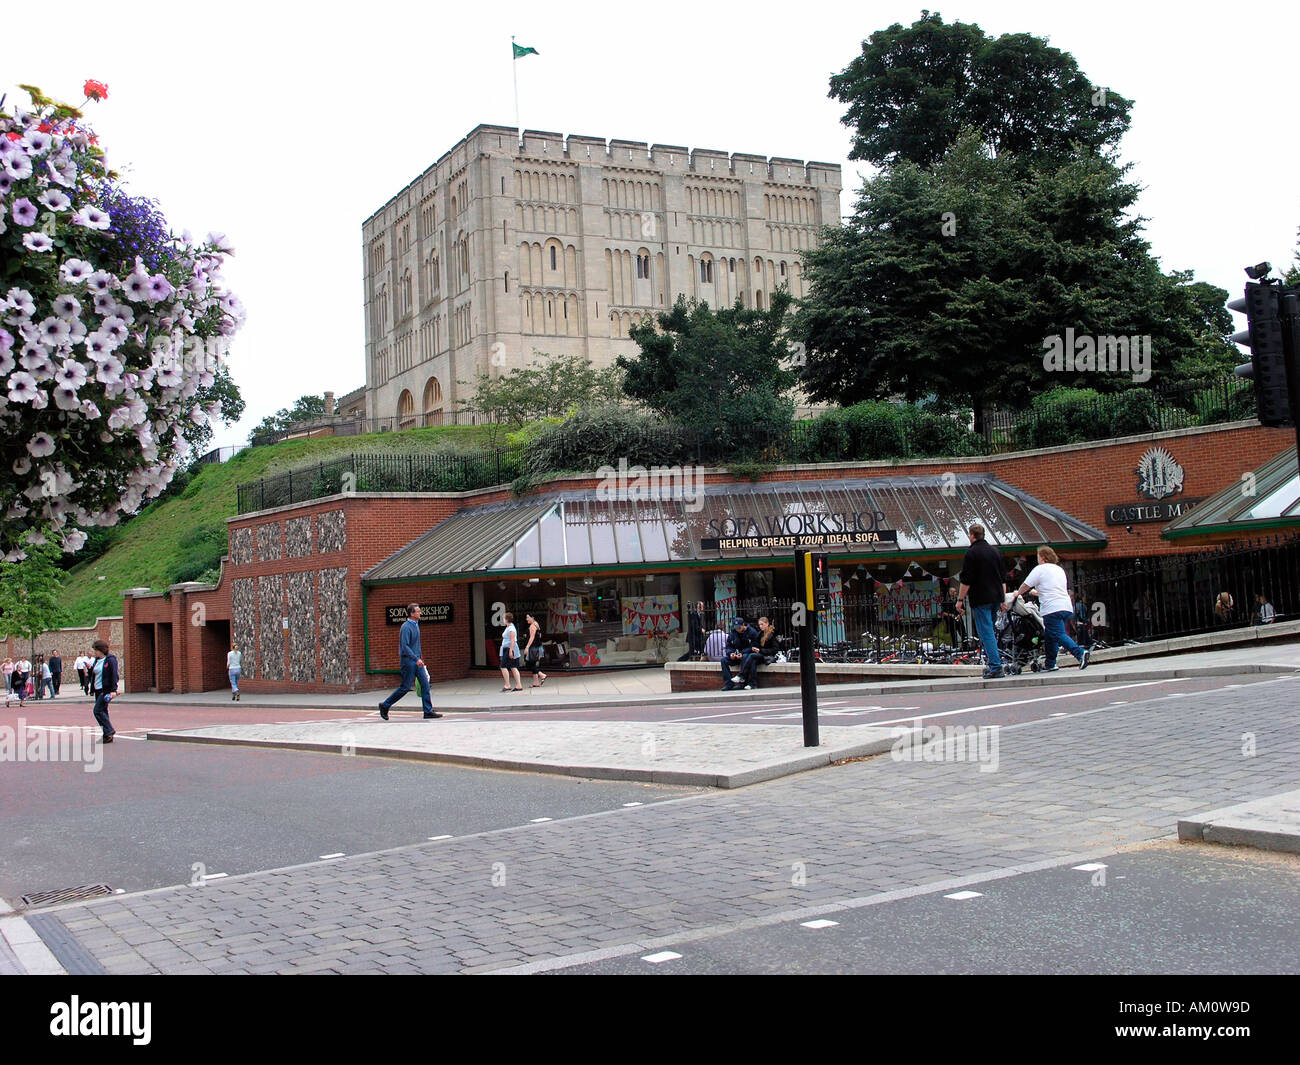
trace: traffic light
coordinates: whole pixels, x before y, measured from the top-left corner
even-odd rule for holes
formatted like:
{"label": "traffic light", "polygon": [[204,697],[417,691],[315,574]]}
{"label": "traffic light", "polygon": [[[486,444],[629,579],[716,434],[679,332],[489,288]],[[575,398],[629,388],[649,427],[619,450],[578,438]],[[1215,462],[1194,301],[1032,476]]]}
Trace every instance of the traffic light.
{"label": "traffic light", "polygon": [[1236,367],[1235,372],[1238,376],[1253,378],[1258,418],[1262,425],[1270,427],[1290,427],[1294,425],[1288,382],[1288,339],[1283,330],[1295,331],[1294,306],[1296,294],[1271,283],[1252,281],[1247,283],[1244,298],[1228,303],[1229,309],[1247,315],[1247,329],[1232,336],[1234,342],[1248,346],[1251,351],[1250,361]]}
{"label": "traffic light", "polygon": [[830,590],[829,577],[830,571],[827,553],[812,553],[813,584],[814,598],[817,611],[827,610],[829,604]]}

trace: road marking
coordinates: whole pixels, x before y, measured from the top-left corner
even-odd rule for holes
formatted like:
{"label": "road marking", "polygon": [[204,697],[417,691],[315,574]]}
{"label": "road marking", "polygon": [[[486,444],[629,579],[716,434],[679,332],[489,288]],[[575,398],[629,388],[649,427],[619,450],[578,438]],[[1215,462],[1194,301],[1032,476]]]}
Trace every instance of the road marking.
{"label": "road marking", "polygon": [[810,929],[820,929],[838,926],[838,922],[825,919],[810,920],[812,921],[801,922],[801,926]]}
{"label": "road marking", "polygon": [[327,860],[340,858],[345,856],[343,852],[339,852],[335,853],[318,856],[320,860]]}
{"label": "road marking", "polygon": [[[853,715],[883,711],[894,712],[903,712],[921,709],[917,706],[886,707],[880,706],[870,706],[858,708],[845,707],[826,709],[819,708],[819,715],[829,717]],[[801,718],[803,714],[783,714],[771,720],[795,720]]]}
{"label": "road marking", "polygon": [[641,802],[629,802],[622,804],[624,808],[637,807],[643,805]]}
{"label": "road marking", "polygon": [[226,878],[229,874],[222,872],[221,873],[207,874],[203,875],[202,879],[206,881],[215,879]]}
{"label": "road marking", "polygon": [[645,961],[652,964],[659,964],[673,960],[679,959],[683,956],[678,953],[670,951],[663,951],[653,954],[643,956],[641,960]]}
{"label": "road marking", "polygon": [[548,822],[553,819],[549,817],[541,817],[539,818],[530,819],[530,823],[541,823]]}
{"label": "road marking", "polygon": [[737,716],[751,716],[761,713],[766,713],[778,708],[759,706],[740,711],[690,717],[666,719],[670,722],[685,722]]}
{"label": "road marking", "polygon": [[453,838],[453,836],[449,834],[437,835],[439,836],[428,837],[428,841],[439,841]]}
{"label": "road marking", "polygon": [[1093,862],[1071,867],[1077,871],[1093,872],[1108,868],[1105,863]]}
{"label": "road marking", "polygon": [[982,893],[966,890],[945,895],[944,898],[956,901],[964,901],[975,898],[983,897]]}
{"label": "road marking", "polygon": [[1050,716],[1054,717],[1058,717],[1071,716],[1066,712],[1054,712]]}
{"label": "road marking", "polygon": [[1070,692],[1049,696],[976,706],[950,711],[919,715],[913,718],[871,722],[872,726],[881,726],[899,724],[909,724],[916,720],[955,715],[991,709],[1027,705],[1047,701],[1100,694],[1107,692],[1166,683],[1185,682],[1186,678],[1176,678],[1172,680],[1144,682],[1097,689],[1091,689],[1080,692]]}

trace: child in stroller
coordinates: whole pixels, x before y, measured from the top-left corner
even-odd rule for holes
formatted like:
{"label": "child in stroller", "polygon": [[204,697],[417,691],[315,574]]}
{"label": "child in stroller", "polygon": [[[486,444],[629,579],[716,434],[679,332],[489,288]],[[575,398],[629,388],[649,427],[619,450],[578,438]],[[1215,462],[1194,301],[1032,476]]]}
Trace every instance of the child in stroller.
{"label": "child in stroller", "polygon": [[1013,675],[1021,673],[1027,665],[1033,672],[1039,672],[1043,638],[1045,627],[1037,604],[1015,593],[1007,593],[1005,597],[1007,609],[999,614],[995,623],[998,634],[999,653],[1002,659],[1005,672]]}

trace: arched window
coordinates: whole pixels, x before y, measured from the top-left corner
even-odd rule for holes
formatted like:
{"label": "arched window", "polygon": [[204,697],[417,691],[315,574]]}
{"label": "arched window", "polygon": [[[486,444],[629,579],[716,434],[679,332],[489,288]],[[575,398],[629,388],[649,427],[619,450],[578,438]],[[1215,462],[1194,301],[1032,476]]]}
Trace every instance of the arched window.
{"label": "arched window", "polygon": [[430,425],[441,424],[442,419],[443,399],[441,385],[436,377],[430,377],[425,386],[423,396],[423,403],[424,425]]}
{"label": "arched window", "polygon": [[763,310],[763,295],[761,290],[756,290],[755,295],[755,308],[759,310]]}
{"label": "arched window", "polygon": [[710,284],[713,282],[713,260],[707,253],[700,259],[700,277],[701,283]]}
{"label": "arched window", "polygon": [[398,421],[400,430],[413,426],[415,422],[413,397],[409,390],[403,390],[398,400]]}
{"label": "arched window", "polygon": [[785,277],[787,272],[786,265],[785,261],[781,261],[779,267],[780,276]]}
{"label": "arched window", "polygon": [[554,246],[550,246],[550,267],[553,271],[557,269],[557,248]]}

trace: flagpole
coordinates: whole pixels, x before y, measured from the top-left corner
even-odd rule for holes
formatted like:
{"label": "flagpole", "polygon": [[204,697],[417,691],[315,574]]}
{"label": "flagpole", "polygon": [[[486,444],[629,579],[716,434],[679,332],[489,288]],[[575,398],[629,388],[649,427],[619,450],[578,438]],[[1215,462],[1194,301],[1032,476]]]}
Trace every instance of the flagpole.
{"label": "flagpole", "polygon": [[514,97],[517,133],[519,137],[520,143],[522,143],[522,128],[519,123],[519,109],[518,94],[517,71],[517,55],[515,51],[515,36],[512,34],[512,70],[514,86]]}

